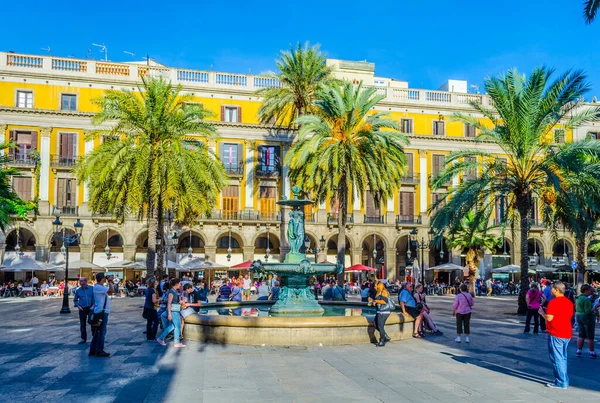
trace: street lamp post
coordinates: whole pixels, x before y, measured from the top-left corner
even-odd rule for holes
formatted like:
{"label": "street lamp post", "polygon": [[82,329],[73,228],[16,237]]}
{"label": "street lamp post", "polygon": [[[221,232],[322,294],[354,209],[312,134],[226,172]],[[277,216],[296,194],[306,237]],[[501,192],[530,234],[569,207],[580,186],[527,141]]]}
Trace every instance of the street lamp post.
{"label": "street lamp post", "polygon": [[[421,251],[421,259],[420,263],[421,267],[421,282],[424,283],[424,252],[429,246],[433,234],[432,230],[428,231],[429,243],[425,243],[423,236],[420,243],[417,240],[417,229],[413,228],[409,235],[409,245],[407,255],[408,259],[412,258],[410,250],[412,245],[415,245],[415,249]],[[444,252],[441,249],[440,254],[440,258],[443,259]],[[414,281],[414,274],[413,276],[413,283]]]}
{"label": "street lamp post", "polygon": [[65,286],[63,296],[63,303],[60,312],[62,314],[66,314],[71,312],[69,306],[69,287],[68,282],[69,246],[74,243],[79,242],[82,233],[83,225],[78,217],[74,225],[75,233],[73,236],[68,236],[64,228],[63,229],[59,214],[57,212],[53,224],[55,231],[55,240],[60,240],[63,244],[61,251],[64,249],[65,257]]}

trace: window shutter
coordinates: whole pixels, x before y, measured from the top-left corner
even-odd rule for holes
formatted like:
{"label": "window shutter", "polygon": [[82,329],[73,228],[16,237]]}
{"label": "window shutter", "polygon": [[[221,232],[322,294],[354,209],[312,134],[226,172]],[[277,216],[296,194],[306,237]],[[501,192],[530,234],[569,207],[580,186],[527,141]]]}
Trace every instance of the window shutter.
{"label": "window shutter", "polygon": [[414,157],[412,153],[407,153],[406,156],[407,172],[407,176],[412,177],[414,174]]}
{"label": "window shutter", "polygon": [[37,150],[38,148],[38,134],[36,131],[32,131],[31,134],[31,148]]}
{"label": "window shutter", "polygon": [[66,180],[64,179],[59,178],[57,181],[57,197],[56,199],[57,207],[63,207],[65,202],[66,184]]}
{"label": "window shutter", "polygon": [[219,143],[219,159],[223,165],[224,163],[225,165],[224,153],[225,147],[225,143]]}
{"label": "window shutter", "polygon": [[441,165],[440,167],[440,162],[439,155],[433,155],[433,165],[432,170],[434,175],[437,175],[440,171]]}
{"label": "window shutter", "polygon": [[274,159],[276,169],[279,169],[280,167],[280,146],[275,146],[274,149],[275,154]]}
{"label": "window shutter", "polygon": [[244,166],[243,165],[243,160],[242,156],[243,150],[242,144],[237,143],[237,160],[235,163],[240,167]]}
{"label": "window shutter", "polygon": [[237,122],[242,122],[242,109],[241,107],[237,107]]}
{"label": "window shutter", "polygon": [[222,105],[221,108],[221,121],[224,122],[225,122],[225,106]]}
{"label": "window shutter", "polygon": [[65,194],[66,198],[65,202],[65,206],[70,207],[74,207],[76,204],[75,200],[76,190],[76,181],[73,179],[67,179],[66,182],[66,190]]}

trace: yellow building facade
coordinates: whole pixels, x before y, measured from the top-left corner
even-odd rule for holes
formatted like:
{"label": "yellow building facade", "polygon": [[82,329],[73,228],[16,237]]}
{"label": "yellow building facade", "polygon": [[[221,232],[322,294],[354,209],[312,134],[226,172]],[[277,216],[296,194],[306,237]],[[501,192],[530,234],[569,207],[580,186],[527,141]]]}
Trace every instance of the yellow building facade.
{"label": "yellow building facade", "polygon": [[[118,259],[144,260],[147,240],[145,223],[130,217],[123,222],[88,211],[88,187],[76,181],[71,171],[76,161],[99,145],[102,139],[90,139],[88,134],[95,129],[90,119],[98,110],[93,101],[101,97],[106,90],[126,88],[137,92],[141,77],[162,76],[179,86],[213,115],[210,119],[217,127],[219,138],[207,145],[223,163],[230,177],[222,195],[216,200],[214,212],[190,228],[173,227],[180,237],[169,249],[169,259],[184,261],[190,253],[228,266],[257,258],[278,260],[286,249],[281,237],[284,220],[275,201],[291,193],[284,158],[296,133],[258,123],[258,112],[262,101],[254,94],[258,89],[277,84],[273,80],[258,76],[172,68],[152,62],[124,63],[17,54],[0,52],[0,137],[17,144],[10,152],[11,165],[20,171],[12,178],[15,191],[26,200],[39,199],[40,215],[9,229],[1,237],[0,249],[6,262],[16,254],[15,247],[37,259],[60,262],[59,244],[53,241],[51,223],[58,211],[68,227],[78,218],[85,224],[81,244],[72,249],[75,257],[104,266]],[[476,115],[469,102],[492,105],[488,96],[466,92],[466,82],[451,80],[444,86],[452,91],[413,89],[405,82],[376,76],[373,63],[328,59],[337,77],[375,87],[384,98],[377,107],[399,123],[411,142],[407,147],[408,171],[397,194],[377,209],[370,194],[364,195],[364,204],[357,200],[352,203],[348,226],[346,265],[360,263],[378,267],[379,275],[390,279],[403,278],[406,274],[409,233],[416,227],[418,240],[428,237],[428,208],[444,189],[433,191],[428,186],[429,178],[440,170],[448,153],[463,148],[486,148],[501,157],[501,152],[473,140],[477,134],[473,128],[452,120],[453,113],[460,112]],[[334,260],[337,237],[336,206],[325,203],[308,210],[306,232],[310,239],[312,260]],[[539,217],[534,216],[531,241],[533,252],[541,257],[539,263],[549,265],[565,253],[572,259],[574,242],[568,234],[562,234],[563,241],[557,241],[539,225]],[[449,261],[461,264],[461,251],[450,251],[427,249],[422,260],[430,266]],[[555,141],[572,141],[600,130],[592,125],[578,130],[554,129]],[[500,262],[508,263],[503,249],[490,252],[485,260],[488,269]],[[506,251],[509,256],[516,256],[518,246],[507,240]],[[456,185],[461,178],[455,178],[448,186]],[[233,251],[227,259],[227,248]]]}

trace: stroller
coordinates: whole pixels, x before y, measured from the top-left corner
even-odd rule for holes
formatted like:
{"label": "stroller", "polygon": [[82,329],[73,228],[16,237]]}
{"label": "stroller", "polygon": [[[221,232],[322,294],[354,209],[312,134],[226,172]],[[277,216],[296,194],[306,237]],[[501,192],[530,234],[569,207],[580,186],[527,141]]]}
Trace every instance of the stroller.
{"label": "stroller", "polygon": [[126,291],[127,291],[127,295],[132,298],[136,296],[137,294],[137,286],[131,281],[127,281],[125,285]]}

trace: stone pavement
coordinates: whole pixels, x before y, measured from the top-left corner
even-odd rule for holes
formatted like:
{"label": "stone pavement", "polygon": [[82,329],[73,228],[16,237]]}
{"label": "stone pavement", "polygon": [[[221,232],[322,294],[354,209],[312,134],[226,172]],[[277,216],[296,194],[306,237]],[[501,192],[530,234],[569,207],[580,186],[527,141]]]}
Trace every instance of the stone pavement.
{"label": "stone pavement", "polygon": [[112,355],[109,359],[88,358],[86,346],[78,346],[78,322],[76,310],[70,315],[59,315],[61,301],[57,298],[0,299],[0,402],[60,401],[65,402],[289,402],[492,402],[496,401],[555,402],[600,402],[600,361],[574,357],[575,342],[571,342],[569,366],[572,387],[565,391],[548,389],[543,385],[551,380],[552,372],[546,349],[546,335],[522,335],[522,318],[512,315],[516,303],[514,298],[477,298],[472,325],[472,344],[458,344],[454,342],[453,320],[450,309],[451,297],[429,297],[434,316],[445,335],[390,343],[383,349],[370,345],[293,348],[226,346],[188,342],[185,349],[166,348],[144,339],[145,323],[141,317],[142,298],[113,299],[106,348]]}

